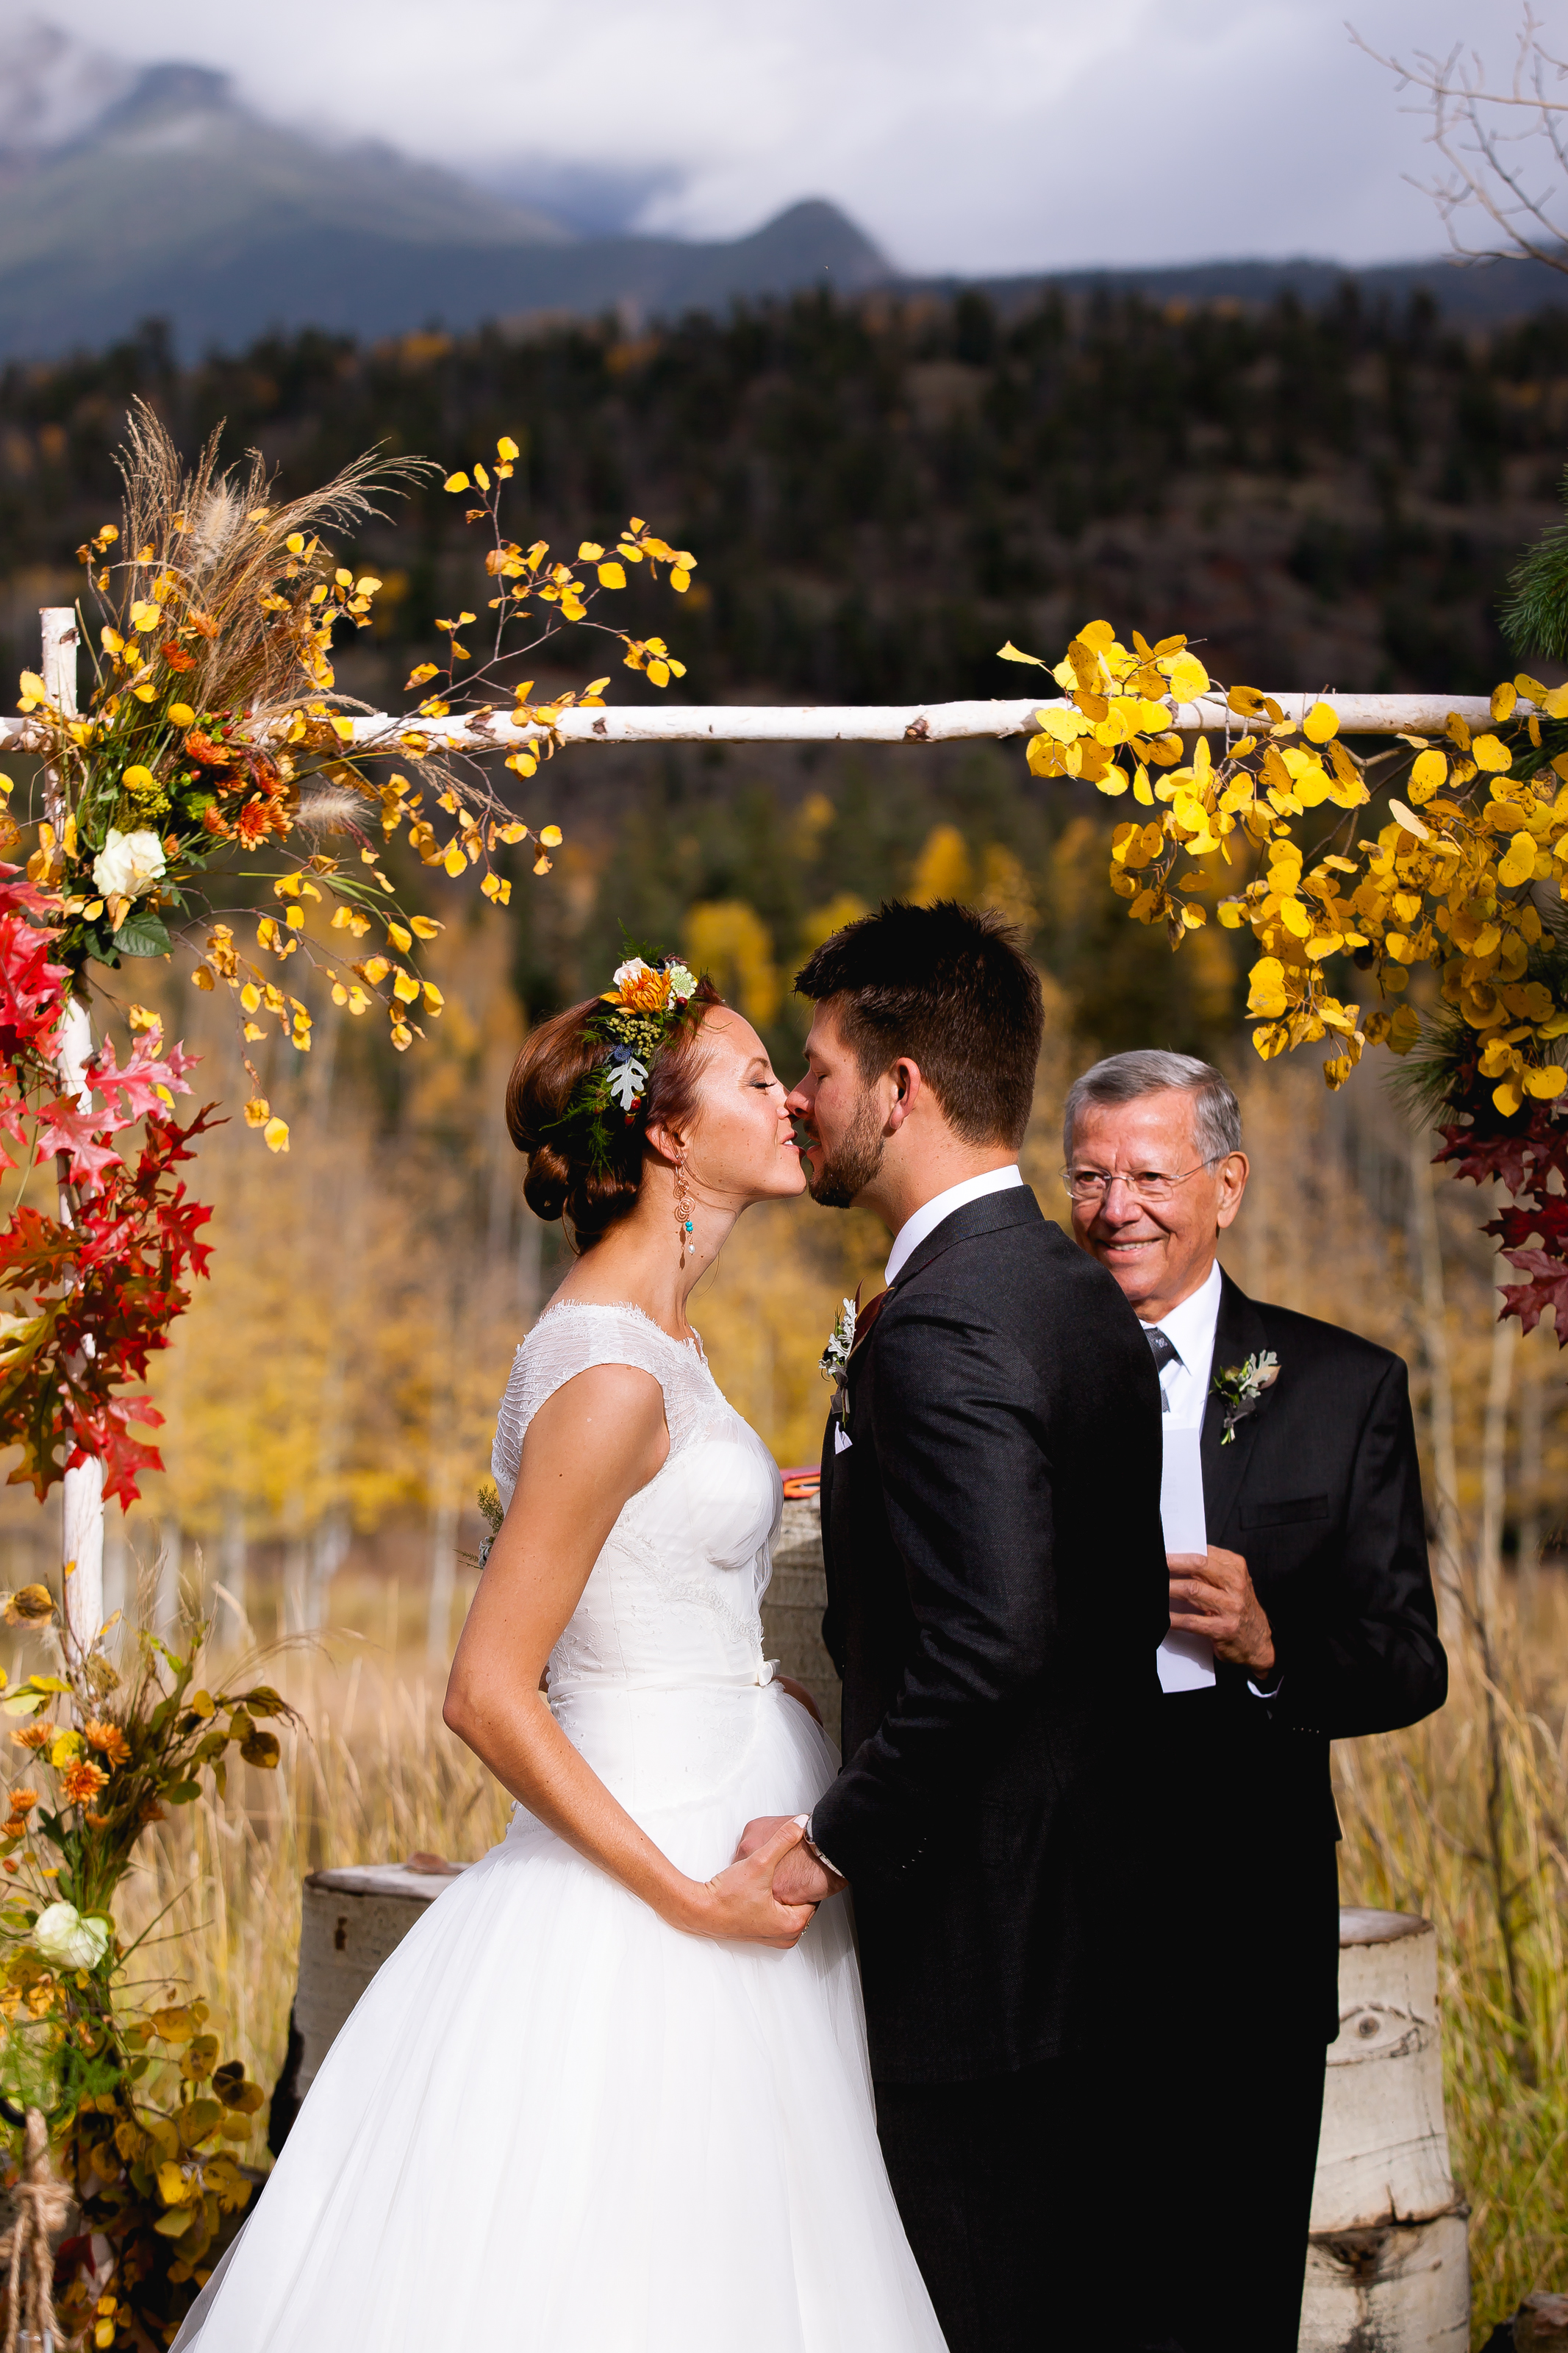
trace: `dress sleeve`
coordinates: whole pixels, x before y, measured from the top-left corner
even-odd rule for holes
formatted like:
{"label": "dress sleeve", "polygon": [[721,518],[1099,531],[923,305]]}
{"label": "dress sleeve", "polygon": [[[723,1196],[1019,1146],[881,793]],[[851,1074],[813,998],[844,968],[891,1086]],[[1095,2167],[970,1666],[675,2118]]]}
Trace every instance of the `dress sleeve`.
{"label": "dress sleeve", "polygon": [[490,1465],[503,1508],[509,1506],[517,1483],[525,1434],[533,1416],[553,1393],[578,1374],[600,1364],[626,1365],[652,1375],[663,1390],[672,1451],[678,1443],[685,1422],[678,1368],[670,1360],[679,1347],[646,1317],[627,1310],[571,1302],[547,1313],[518,1349],[499,1412]]}

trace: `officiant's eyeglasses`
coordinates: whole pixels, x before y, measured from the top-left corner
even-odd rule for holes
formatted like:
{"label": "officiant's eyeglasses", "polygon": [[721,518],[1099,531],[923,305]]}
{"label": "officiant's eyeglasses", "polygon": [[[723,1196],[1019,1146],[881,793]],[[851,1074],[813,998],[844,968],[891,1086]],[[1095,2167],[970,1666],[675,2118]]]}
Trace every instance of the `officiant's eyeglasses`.
{"label": "officiant's eyeglasses", "polygon": [[1067,1169],[1061,1173],[1068,1191],[1074,1202],[1099,1202],[1113,1182],[1121,1181],[1135,1198],[1145,1203],[1161,1203],[1170,1199],[1178,1185],[1230,1155],[1223,1152],[1208,1157],[1188,1170],[1173,1174],[1152,1171],[1110,1173],[1089,1168]]}

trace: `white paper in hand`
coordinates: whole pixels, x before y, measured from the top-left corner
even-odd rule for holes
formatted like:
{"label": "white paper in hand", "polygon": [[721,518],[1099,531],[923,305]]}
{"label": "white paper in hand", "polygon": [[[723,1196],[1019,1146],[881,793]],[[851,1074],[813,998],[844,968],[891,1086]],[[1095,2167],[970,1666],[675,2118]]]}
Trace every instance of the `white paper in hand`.
{"label": "white paper in hand", "polygon": [[[1168,1419],[1163,1431],[1162,1519],[1166,1553],[1205,1554],[1207,1546],[1201,1458],[1201,1431],[1194,1428],[1169,1428]],[[1161,1687],[1167,1693],[1210,1687],[1215,1681],[1212,1642],[1206,1638],[1172,1630],[1160,1647],[1157,1661]]]}

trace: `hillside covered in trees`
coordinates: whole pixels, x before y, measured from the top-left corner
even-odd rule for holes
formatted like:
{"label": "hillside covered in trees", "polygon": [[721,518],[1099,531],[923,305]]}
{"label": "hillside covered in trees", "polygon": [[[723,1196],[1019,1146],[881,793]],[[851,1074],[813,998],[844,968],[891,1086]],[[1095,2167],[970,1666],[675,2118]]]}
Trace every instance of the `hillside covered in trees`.
{"label": "hillside covered in trees", "polygon": [[[1350,288],[1326,310],[1047,300],[1005,322],[982,294],[844,304],[818,298],[626,339],[613,326],[564,326],[526,340],[416,334],[370,350],[311,332],[176,374],[157,329],[99,356],[0,375],[0,531],[14,642],[39,573],[68,566],[72,547],[116,501],[111,458],[131,395],[147,394],[191,443],[221,419],[236,452],[254,443],[278,460],[289,487],[375,443],[456,463],[508,430],[526,445],[521,535],[602,533],[635,509],[702,557],[702,592],[681,615],[688,695],[893,700],[1013,691],[992,658],[1002,637],[1053,643],[1092,609],[1206,637],[1218,671],[1261,683],[1473,688],[1491,681],[1500,659],[1492,617],[1506,565],[1554,504],[1568,417],[1568,313],[1461,336],[1426,301],[1368,313]],[[395,658],[426,647],[462,521],[437,487],[402,522]]]}
{"label": "hillside covered in trees", "polygon": [[[614,322],[455,340],[429,332],[371,348],[310,332],[179,372],[158,329],[100,354],[0,375],[0,662],[35,659],[37,606],[76,593],[75,546],[119,509],[113,456],[133,394],[153,399],[187,448],[222,422],[226,451],[261,448],[293,491],[371,446],[467,465],[509,432],[523,448],[510,531],[574,545],[639,512],[700,562],[684,599],[632,589],[616,602],[635,627],[662,631],[689,667],[670,693],[686,700],[891,701],[1018,694],[1027,677],[994,658],[1005,638],[1056,658],[1076,626],[1103,613],[1122,631],[1185,629],[1217,675],[1266,687],[1484,689],[1512,667],[1494,620],[1504,577],[1519,549],[1556,516],[1568,416],[1568,314],[1460,333],[1426,299],[1369,310],[1349,285],[1324,309],[1048,296],[1005,316],[983,295],[805,299],[628,338]],[[518,877],[515,983],[533,1012],[593,985],[621,923],[671,938],[704,906],[717,964],[752,971],[750,999],[781,1051],[790,1038],[786,973],[825,911],[912,887],[984,891],[1017,910],[1092,1042],[1217,1046],[1236,1029],[1236,946],[1211,930],[1173,962],[1162,939],[1127,923],[1100,880],[1107,805],[1079,788],[1035,783],[1015,744],[905,750],[573,752],[529,787],[530,811],[562,822],[568,846],[550,882]],[[375,636],[344,646],[339,680],[374,704],[397,702],[410,665],[441,650],[435,618],[482,604],[481,553],[437,474],[351,552],[384,578]],[[602,670],[604,640],[568,630],[551,647],[545,690]],[[612,695],[647,698],[646,680],[617,669]]]}

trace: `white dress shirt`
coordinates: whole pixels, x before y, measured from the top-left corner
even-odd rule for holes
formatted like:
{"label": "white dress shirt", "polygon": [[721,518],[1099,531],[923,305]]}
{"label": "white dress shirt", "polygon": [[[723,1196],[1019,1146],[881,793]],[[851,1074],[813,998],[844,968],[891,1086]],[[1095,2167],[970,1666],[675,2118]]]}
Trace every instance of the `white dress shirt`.
{"label": "white dress shirt", "polygon": [[907,1219],[896,1236],[885,1269],[885,1282],[891,1284],[920,1244],[952,1213],[971,1201],[1025,1183],[1019,1167],[1015,1164],[963,1180],[932,1198]]}
{"label": "white dress shirt", "polygon": [[[1222,1282],[1221,1270],[1216,1260],[1205,1283],[1151,1329],[1161,1329],[1178,1354],[1161,1368],[1161,1387],[1167,1400],[1166,1428],[1202,1430],[1209,1391]],[[1264,1690],[1249,1678],[1248,1690],[1260,1698],[1277,1697],[1279,1679],[1277,1668],[1272,1682]]]}
{"label": "white dress shirt", "polygon": [[1222,1281],[1220,1268],[1216,1260],[1205,1283],[1156,1324],[1145,1325],[1146,1330],[1160,1329],[1176,1350],[1176,1356],[1164,1365],[1160,1377],[1171,1428],[1201,1430],[1209,1390]]}

